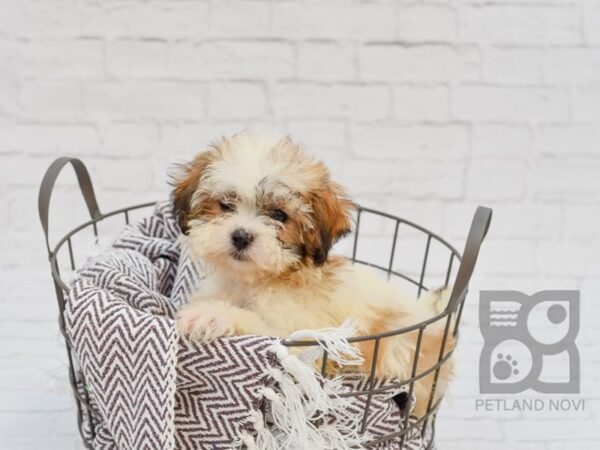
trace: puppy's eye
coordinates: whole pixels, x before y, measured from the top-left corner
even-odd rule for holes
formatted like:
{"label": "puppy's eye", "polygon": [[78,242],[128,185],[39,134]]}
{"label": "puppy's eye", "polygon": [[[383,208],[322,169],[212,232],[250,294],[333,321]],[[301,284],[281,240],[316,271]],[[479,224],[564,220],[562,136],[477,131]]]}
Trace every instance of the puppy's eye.
{"label": "puppy's eye", "polygon": [[222,201],[219,201],[219,205],[220,209],[224,212],[230,212],[235,210],[235,205],[234,205],[230,203],[226,203]]}
{"label": "puppy's eye", "polygon": [[283,211],[279,209],[276,210],[271,212],[270,215],[271,218],[282,223],[286,221],[288,217],[286,213]]}

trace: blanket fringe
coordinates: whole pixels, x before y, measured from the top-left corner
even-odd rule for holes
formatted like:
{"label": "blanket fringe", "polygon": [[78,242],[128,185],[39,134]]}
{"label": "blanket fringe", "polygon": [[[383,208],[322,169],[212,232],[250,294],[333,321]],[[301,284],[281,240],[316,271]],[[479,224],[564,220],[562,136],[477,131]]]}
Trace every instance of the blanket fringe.
{"label": "blanket fringe", "polygon": [[314,341],[318,342],[318,346],[309,347],[298,356],[299,359],[307,363],[313,363],[314,361],[323,357],[324,351],[327,351],[329,360],[339,363],[341,365],[361,365],[364,361],[359,350],[348,342],[348,338],[355,334],[357,326],[357,321],[353,319],[346,319],[340,327],[327,328],[316,330],[299,330],[291,334],[288,339],[302,341]]}
{"label": "blanket fringe", "polygon": [[[246,449],[275,450],[285,449],[294,450],[348,450],[352,448],[361,448],[361,444],[369,439],[369,435],[359,433],[359,417],[348,414],[351,399],[338,396],[345,391],[340,378],[326,379],[314,370],[312,365],[289,353],[288,348],[276,341],[271,348],[280,364],[281,369],[273,368],[269,371],[276,384],[274,388],[266,387],[262,389],[261,393],[271,406],[267,418],[259,411],[255,411],[250,419],[255,432],[255,437],[245,434],[239,438]],[[347,343],[347,338],[353,334],[354,324],[346,321],[341,329],[306,331],[294,335],[312,339],[317,336],[323,343],[319,350],[326,349],[335,355],[332,359],[342,362],[362,359],[359,352]]]}

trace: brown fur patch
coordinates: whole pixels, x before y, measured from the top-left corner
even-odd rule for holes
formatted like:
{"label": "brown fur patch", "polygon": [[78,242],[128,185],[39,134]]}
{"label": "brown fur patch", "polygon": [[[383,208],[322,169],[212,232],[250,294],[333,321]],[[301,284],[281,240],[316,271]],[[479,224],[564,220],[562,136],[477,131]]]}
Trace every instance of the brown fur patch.
{"label": "brown fur patch", "polygon": [[[423,335],[417,368],[417,374],[421,374],[436,365],[440,355],[444,332],[444,327],[441,323],[436,326],[430,326],[426,328]],[[436,371],[434,370],[429,374],[415,382],[414,391],[416,398],[416,402],[413,413],[420,417],[426,413],[432,389]],[[445,391],[447,385],[452,375],[453,369],[452,358],[441,365],[440,372],[438,377],[436,391],[432,401],[432,405],[438,400]],[[456,343],[455,339],[452,335],[452,324],[449,330],[443,354],[444,356],[455,347]],[[413,340],[416,348],[417,333],[414,333]],[[445,318],[441,320],[445,323]]]}
{"label": "brown fur patch", "polygon": [[316,268],[311,265],[301,264],[275,277],[269,276],[262,278],[255,278],[264,288],[280,288],[284,286],[287,288],[302,289],[312,292],[314,298],[327,298],[328,294],[334,291],[339,282],[339,272],[345,266],[349,264],[345,257],[335,256],[328,259],[324,265]]}
{"label": "brown fur patch", "polygon": [[[185,234],[189,230],[188,223],[192,216],[191,205],[194,194],[198,188],[199,183],[206,169],[216,158],[216,150],[209,150],[199,154],[189,163],[182,166],[182,175],[176,178],[171,182],[174,187],[172,194],[173,210],[181,230]],[[208,210],[212,210],[214,207],[207,205]]]}
{"label": "brown fur patch", "polygon": [[289,218],[282,226],[278,234],[278,238],[285,248],[296,249],[303,258],[305,255],[303,240],[303,224],[296,218]]}
{"label": "brown fur patch", "polygon": [[[418,356],[418,362],[415,376],[421,375],[436,365],[440,356],[441,346],[443,340],[444,328],[443,323],[438,323],[427,326],[424,331]],[[426,413],[432,390],[436,370],[432,370],[429,374],[418,379],[414,384],[413,391],[416,398],[413,413],[420,417]],[[438,386],[432,401],[432,406],[444,392],[452,374],[452,359],[441,365],[437,382]],[[418,335],[417,330],[390,339],[403,339],[408,340],[403,345],[410,349],[410,361],[405,374],[405,379],[410,378],[414,361]],[[443,354],[445,355],[457,344],[451,334],[451,327],[448,335]],[[380,354],[380,359],[394,357],[393,352],[385,353]],[[398,376],[398,374],[390,373],[382,373],[383,376]]]}
{"label": "brown fur patch", "polygon": [[[407,341],[402,344],[403,347],[410,349],[410,359],[401,378],[406,379],[410,378],[415,356],[416,345],[418,338],[418,330],[394,336],[386,337],[380,340],[376,366],[376,376],[397,378],[401,375],[397,373],[387,373],[384,364],[387,358],[394,358],[398,356],[393,352],[394,340],[401,339]],[[433,324],[425,328],[418,357],[416,376],[423,373],[437,364],[443,339],[445,320],[443,317],[439,323]],[[381,310],[376,311],[376,318],[367,330],[361,331],[360,335],[372,335],[394,330],[401,321],[401,311]],[[435,369],[432,372],[416,381],[413,388],[416,399],[413,413],[420,417],[426,413],[435,375]],[[438,378],[436,391],[432,404],[439,399],[444,392],[453,370],[452,359],[442,364]],[[375,342],[370,340],[358,344],[364,359],[362,370],[368,375],[371,370],[374,356]],[[452,326],[451,324],[443,355],[445,355],[456,346],[456,342],[452,334]]]}
{"label": "brown fur patch", "polygon": [[[396,328],[395,324],[401,323],[401,310],[390,310],[382,308],[374,308],[375,318],[367,329],[359,333],[362,335],[374,335],[390,331]],[[375,341],[368,341],[358,344],[364,359],[363,368],[365,372],[370,373],[373,361],[375,349]],[[376,374],[381,375],[381,367],[390,341],[396,337],[387,337],[380,340],[378,352],[378,357],[376,365]]]}
{"label": "brown fur patch", "polygon": [[351,214],[355,207],[354,203],[350,201],[341,186],[329,179],[329,175],[326,171],[322,186],[318,189],[305,194],[312,207],[314,226],[307,230],[305,238],[308,253],[312,256],[314,263],[318,266],[324,263],[333,244],[351,231]]}
{"label": "brown fur patch", "polygon": [[192,210],[190,216],[193,218],[201,218],[208,219],[215,218],[222,214],[223,212],[219,203],[219,200],[213,197],[208,196],[204,196],[199,198],[198,202]]}

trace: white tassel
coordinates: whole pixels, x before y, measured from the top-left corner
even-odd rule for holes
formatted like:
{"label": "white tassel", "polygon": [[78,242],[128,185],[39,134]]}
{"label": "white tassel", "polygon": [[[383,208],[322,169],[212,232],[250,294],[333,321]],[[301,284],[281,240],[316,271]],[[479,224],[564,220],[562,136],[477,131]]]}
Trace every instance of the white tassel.
{"label": "white tassel", "polygon": [[[358,446],[371,438],[366,433],[360,434],[360,423],[362,419],[361,415],[352,414],[350,409],[353,399],[341,397],[338,395],[348,391],[343,385],[341,377],[336,378],[324,380],[323,389],[326,396],[331,399],[332,405],[329,414],[335,417],[335,423],[332,425],[328,424],[321,427],[321,432],[327,435],[327,440],[333,443],[332,448],[344,448]],[[339,443],[344,442],[345,446]]]}
{"label": "white tassel", "polygon": [[[273,423],[269,427],[265,426],[265,419],[260,411],[253,412],[250,419],[256,433],[255,438],[246,433],[239,437],[248,450],[277,450],[281,449],[300,450],[347,450],[361,446],[370,437],[359,432],[360,416],[350,414],[349,409],[352,399],[339,397],[345,390],[341,378],[325,379],[315,371],[313,363],[326,350],[330,359],[342,365],[351,365],[360,364],[364,361],[358,349],[349,344],[348,339],[356,332],[356,321],[346,320],[340,328],[332,328],[320,330],[303,330],[293,333],[289,338],[293,340],[314,340],[319,342],[318,346],[310,348],[301,354],[302,360],[290,354],[287,348],[278,341],[271,346],[281,366],[281,370],[273,367],[269,372],[276,383],[276,388],[266,387],[260,392],[270,403],[270,419]],[[314,423],[320,420],[326,421],[318,427]],[[335,418],[328,424],[328,418]]]}
{"label": "white tassel", "polygon": [[288,339],[302,341],[318,341],[318,347],[314,346],[309,348],[301,353],[298,358],[307,363],[311,363],[318,359],[323,357],[324,350],[328,351],[328,358],[341,365],[361,365],[364,361],[359,350],[350,344],[347,339],[356,333],[357,324],[356,320],[350,319],[346,319],[339,328],[328,328],[317,330],[299,330],[291,334]]}
{"label": "white tassel", "polygon": [[262,450],[279,450],[280,448],[275,437],[271,431],[265,427],[264,418],[263,414],[259,411],[252,411],[250,419],[254,425],[256,432],[255,444],[257,449]]}
{"label": "white tassel", "polygon": [[308,397],[307,401],[312,405],[315,411],[324,411],[328,409],[328,399],[324,394],[320,382],[311,366],[307,365],[296,357],[289,355],[287,348],[277,341],[272,347],[276,354],[280,363],[285,371],[293,377],[302,389],[304,395]]}
{"label": "white tassel", "polygon": [[314,404],[307,402],[299,385],[295,383],[291,377],[285,375],[278,369],[272,368],[270,372],[274,380],[278,383],[281,394],[286,401],[286,404],[290,410],[292,410],[294,414],[312,417],[316,411]]}
{"label": "white tassel", "polygon": [[[305,415],[303,409],[290,408],[287,399],[279,395],[269,388],[265,388],[264,393],[265,397],[270,401],[271,409],[271,415],[278,432],[278,448],[296,449],[300,443],[304,445],[309,442],[313,442],[319,438],[318,433],[313,424],[309,422],[310,417]],[[315,449],[321,447],[311,447]]]}
{"label": "white tassel", "polygon": [[247,450],[260,450],[260,449],[256,444],[254,439],[250,434],[246,433],[242,433],[240,436],[240,441],[242,441],[236,445],[240,446],[235,448],[237,448],[241,447],[241,444],[245,446]]}
{"label": "white tassel", "polygon": [[[358,431],[358,417],[353,417],[347,412],[351,399],[338,397],[344,389],[340,379],[323,379],[313,368],[289,353],[286,347],[278,341],[271,346],[284,370],[272,369],[271,374],[279,387],[280,395],[270,388],[263,389],[263,395],[270,401],[272,418],[276,429],[273,433],[280,448],[299,450],[345,450],[359,446],[365,439]],[[317,428],[313,422],[324,418],[328,415],[337,419],[331,424],[323,424]]]}
{"label": "white tassel", "polygon": [[362,437],[358,432],[358,422],[353,430],[346,426],[341,426],[337,422],[334,424],[326,424],[321,426],[319,430],[326,444],[325,448],[333,450],[342,449],[349,449],[362,448],[362,445],[371,437],[365,433]]}
{"label": "white tassel", "polygon": [[294,434],[297,427],[297,425],[294,421],[292,410],[287,408],[286,403],[283,398],[276,393],[272,388],[264,388],[262,393],[265,398],[269,400],[270,404],[273,421],[276,427],[287,435],[290,436]]}

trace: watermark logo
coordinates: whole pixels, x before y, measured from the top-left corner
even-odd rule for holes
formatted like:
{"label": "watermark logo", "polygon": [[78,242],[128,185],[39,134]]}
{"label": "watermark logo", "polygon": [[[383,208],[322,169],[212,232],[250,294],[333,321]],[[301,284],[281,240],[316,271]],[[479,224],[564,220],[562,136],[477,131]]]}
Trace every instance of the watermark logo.
{"label": "watermark logo", "polygon": [[490,291],[481,291],[479,312],[481,332],[484,338],[484,344],[480,358],[480,393],[485,394],[515,394],[531,389],[541,393],[574,394],[580,391],[580,358],[575,342],[579,329],[580,318],[579,301],[579,292],[570,290],[548,290],[529,295],[516,291]]}

